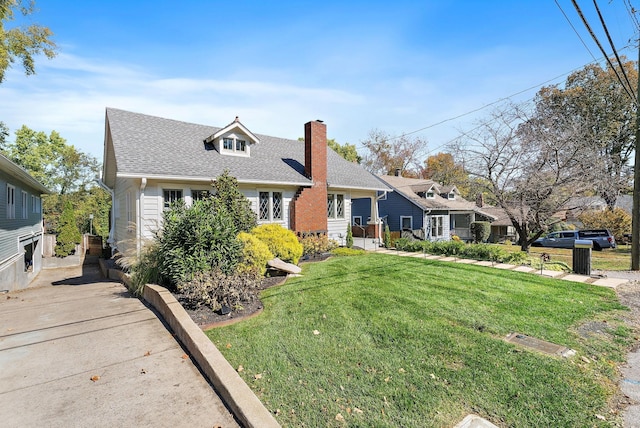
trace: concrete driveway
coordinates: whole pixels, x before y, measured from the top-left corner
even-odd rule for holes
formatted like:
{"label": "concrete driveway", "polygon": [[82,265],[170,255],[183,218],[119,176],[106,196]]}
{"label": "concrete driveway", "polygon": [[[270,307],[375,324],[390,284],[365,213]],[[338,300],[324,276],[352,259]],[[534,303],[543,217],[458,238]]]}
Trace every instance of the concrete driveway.
{"label": "concrete driveway", "polygon": [[43,271],[29,289],[0,295],[0,424],[4,427],[99,427],[152,426],[233,427],[238,425],[219,397],[156,315],[137,298],[132,298],[120,283],[101,279],[97,265]]}

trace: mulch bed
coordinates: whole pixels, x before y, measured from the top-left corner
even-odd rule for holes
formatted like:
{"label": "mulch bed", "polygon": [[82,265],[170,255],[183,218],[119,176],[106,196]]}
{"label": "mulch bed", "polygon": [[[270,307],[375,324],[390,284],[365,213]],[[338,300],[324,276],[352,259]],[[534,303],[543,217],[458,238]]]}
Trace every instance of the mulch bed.
{"label": "mulch bed", "polygon": [[[184,296],[179,293],[174,292],[173,295],[183,306],[194,322],[204,330],[211,328],[227,325],[244,320],[261,313],[263,305],[258,297],[249,302],[242,302],[241,308],[224,315],[205,306],[195,308],[191,308],[186,304]],[[283,284],[288,279],[286,275],[278,271],[273,271],[260,282],[259,290],[263,290],[270,287]],[[331,254],[325,253],[305,258],[300,260],[300,264],[325,260],[329,258]]]}

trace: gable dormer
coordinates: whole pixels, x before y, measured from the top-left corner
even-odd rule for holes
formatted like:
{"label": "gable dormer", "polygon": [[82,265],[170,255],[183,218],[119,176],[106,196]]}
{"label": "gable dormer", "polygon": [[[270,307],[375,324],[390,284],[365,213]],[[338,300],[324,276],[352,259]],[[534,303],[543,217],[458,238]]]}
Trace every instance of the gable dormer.
{"label": "gable dormer", "polygon": [[417,194],[421,198],[430,199],[434,199],[437,192],[437,190],[434,183],[427,182],[411,186],[412,191]]}
{"label": "gable dormer", "polygon": [[441,189],[442,191],[441,196],[446,199],[451,200],[455,200],[460,193],[455,185],[450,185],[452,186],[446,186]]}
{"label": "gable dormer", "polygon": [[243,156],[250,157],[251,146],[259,143],[259,139],[240,122],[238,117],[236,116],[235,120],[226,126],[204,140],[205,144],[213,144],[215,150],[224,155],[239,156]]}

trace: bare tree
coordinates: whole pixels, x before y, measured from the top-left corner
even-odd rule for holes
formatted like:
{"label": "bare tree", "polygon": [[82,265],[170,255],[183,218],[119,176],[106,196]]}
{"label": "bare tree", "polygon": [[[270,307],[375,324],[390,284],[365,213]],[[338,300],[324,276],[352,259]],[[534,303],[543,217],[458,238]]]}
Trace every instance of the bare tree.
{"label": "bare tree", "polygon": [[362,164],[368,170],[374,174],[378,175],[383,174],[393,174],[396,170],[400,170],[403,176],[418,177],[421,170],[424,157],[426,153],[427,141],[417,137],[411,137],[404,135],[397,137],[392,137],[387,133],[378,129],[370,131],[367,139],[361,142],[367,152],[363,158]]}
{"label": "bare tree", "polygon": [[578,130],[563,126],[560,131],[552,121],[530,118],[520,106],[510,104],[497,108],[471,132],[466,134],[452,147],[458,158],[463,160],[466,171],[472,176],[479,178],[478,183],[483,183],[484,189],[507,214],[518,234],[521,249],[526,252],[533,242],[559,220],[554,216],[573,195],[579,194],[589,187],[589,180],[584,173],[585,152],[581,149]]}

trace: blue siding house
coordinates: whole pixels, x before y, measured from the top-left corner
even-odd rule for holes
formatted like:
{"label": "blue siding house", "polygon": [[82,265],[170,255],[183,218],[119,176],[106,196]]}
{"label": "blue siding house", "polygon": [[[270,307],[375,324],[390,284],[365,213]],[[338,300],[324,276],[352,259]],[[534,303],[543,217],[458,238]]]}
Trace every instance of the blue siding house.
{"label": "blue siding house", "polygon": [[23,169],[4,156],[0,154],[0,290],[6,290],[10,291],[27,287],[41,269],[42,263],[42,246],[43,229],[41,195],[51,192]]}
{"label": "blue siding house", "polygon": [[[379,196],[379,216],[392,232],[410,232],[417,238],[433,241],[449,240],[454,234],[464,240],[471,240],[470,224],[475,221],[495,221],[495,216],[462,197],[455,186],[443,186],[431,180],[408,178],[397,175],[393,176],[386,175],[378,177],[394,191]],[[369,209],[361,202],[354,202],[352,213],[354,226],[360,221],[366,221],[364,217]]]}

